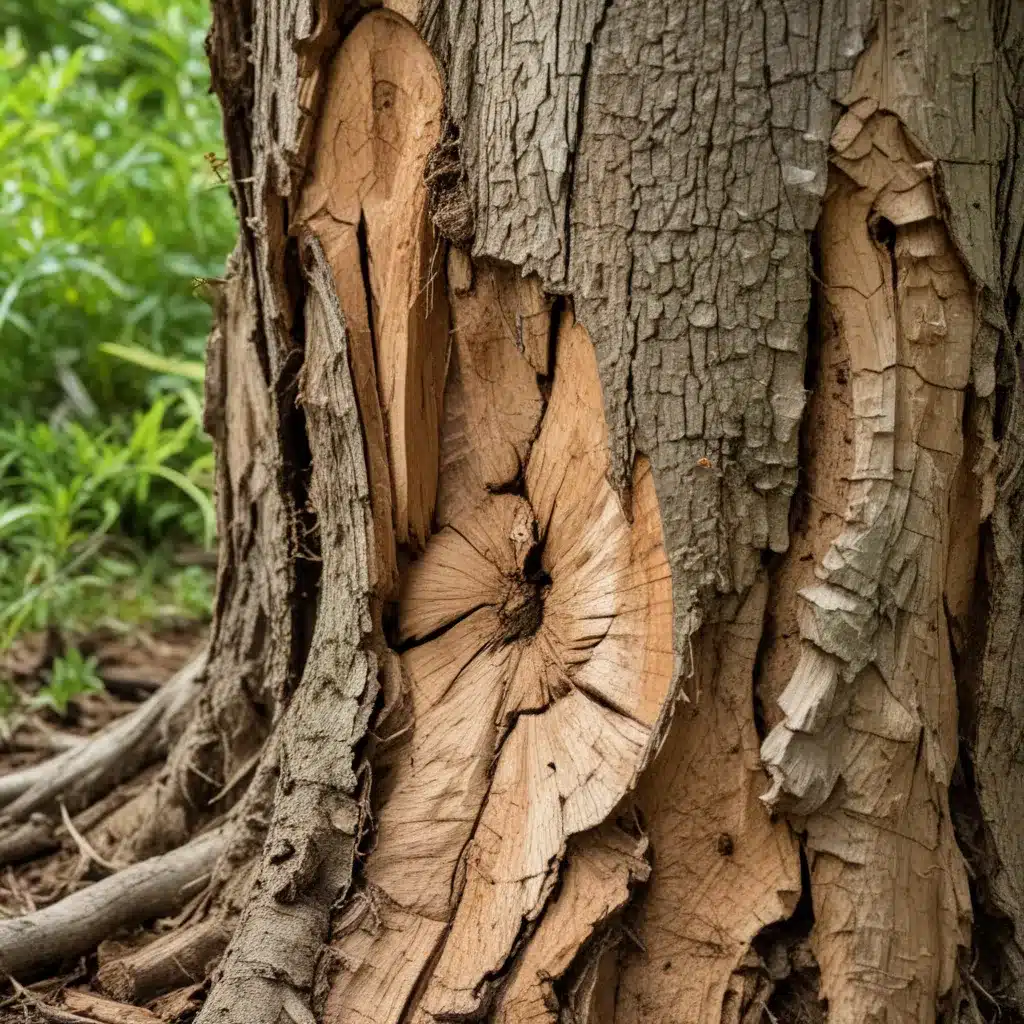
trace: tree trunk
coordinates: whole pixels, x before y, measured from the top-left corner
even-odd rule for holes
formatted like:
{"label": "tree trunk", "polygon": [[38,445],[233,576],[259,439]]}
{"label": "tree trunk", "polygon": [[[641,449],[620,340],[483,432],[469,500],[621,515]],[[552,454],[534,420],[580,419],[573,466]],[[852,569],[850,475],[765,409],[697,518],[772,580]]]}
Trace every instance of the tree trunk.
{"label": "tree trunk", "polygon": [[[199,685],[188,672],[134,725],[8,784],[0,853],[10,861],[72,842],[85,859],[123,870],[37,915],[0,924],[0,963],[28,973],[101,943],[94,985],[111,997],[205,1024],[501,1022],[751,1024],[758,1021],[905,1024],[1023,1019],[1024,1005],[1024,513],[1021,284],[1024,7],[1009,3],[621,0],[392,0],[384,5],[216,0],[208,53],[224,117],[242,233],[221,295],[207,363],[207,426],[216,443],[221,548],[214,630]],[[165,767],[146,775],[142,729],[170,749]],[[178,913],[128,944],[107,933]],[[91,918],[67,924],[88,893]],[[125,899],[144,876],[149,902]]]}

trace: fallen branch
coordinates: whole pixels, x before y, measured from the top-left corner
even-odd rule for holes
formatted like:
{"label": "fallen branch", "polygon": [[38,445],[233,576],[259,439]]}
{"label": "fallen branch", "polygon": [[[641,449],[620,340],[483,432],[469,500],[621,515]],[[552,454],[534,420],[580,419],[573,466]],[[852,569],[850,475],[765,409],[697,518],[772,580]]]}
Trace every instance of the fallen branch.
{"label": "fallen branch", "polygon": [[117,720],[90,740],[40,764],[0,779],[0,805],[8,804],[3,816],[9,823],[25,821],[32,813],[63,795],[67,804],[78,810],[139,769],[144,762],[161,754],[165,746],[162,725],[177,715],[198,693],[197,680],[206,664],[206,651],[193,659],[138,709]]}
{"label": "fallen branch", "polygon": [[0,922],[0,972],[16,975],[28,973],[46,965],[87,952],[117,929],[136,926],[148,920],[175,912],[195,893],[196,884],[211,872],[217,858],[226,846],[226,831],[221,829],[202,836],[172,852],[140,862],[69,896],[50,906],[24,916]]}
{"label": "fallen branch", "polygon": [[111,997],[125,1003],[145,1003],[163,993],[201,981],[207,977],[210,966],[218,961],[229,941],[231,932],[226,922],[216,919],[210,919],[170,932],[137,950],[104,963],[99,969],[96,980],[99,987]]}

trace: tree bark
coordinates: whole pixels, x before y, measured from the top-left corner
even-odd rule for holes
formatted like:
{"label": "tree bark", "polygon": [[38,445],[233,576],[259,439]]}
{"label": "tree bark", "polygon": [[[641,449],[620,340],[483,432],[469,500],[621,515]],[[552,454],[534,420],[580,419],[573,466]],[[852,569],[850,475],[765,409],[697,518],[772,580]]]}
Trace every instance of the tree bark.
{"label": "tree bark", "polygon": [[[144,952],[101,946],[97,985],[118,998],[153,999],[180,982],[184,995],[152,1006],[194,1006],[178,964],[218,961],[199,1022],[426,1024],[445,1021],[744,1024],[760,1021],[977,1022],[1024,1015],[1024,770],[1016,753],[1024,723],[1024,426],[1021,422],[1021,124],[1024,12],[1012,3],[623,0],[399,0],[378,4],[216,0],[208,53],[224,120],[241,230],[218,307],[207,366],[207,426],[215,442],[221,547],[215,620],[201,691],[158,779],[78,831],[113,863],[161,858],[213,829],[226,845],[202,900]],[[13,803],[2,833],[60,842],[59,816],[35,802],[32,821]]]}

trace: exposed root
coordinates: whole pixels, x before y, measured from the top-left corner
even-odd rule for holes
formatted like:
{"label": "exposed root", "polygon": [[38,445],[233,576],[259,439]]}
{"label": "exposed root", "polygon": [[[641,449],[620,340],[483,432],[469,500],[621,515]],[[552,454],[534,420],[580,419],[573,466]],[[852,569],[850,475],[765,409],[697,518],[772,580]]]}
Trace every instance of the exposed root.
{"label": "exposed root", "polygon": [[[207,661],[205,652],[196,657],[139,708],[113,723],[90,740],[41,764],[9,776],[3,780],[0,796],[8,804],[0,817],[0,864],[17,862],[55,847],[62,818],[103,798],[115,787],[164,754],[168,748],[174,726],[201,690],[198,682]],[[58,803],[65,809],[58,814]]]}
{"label": "exposed root", "polygon": [[225,830],[218,830],[199,837],[178,850],[131,866],[50,906],[18,918],[0,921],[0,972],[13,975],[25,975],[44,967],[87,952],[118,929],[136,926],[148,920],[175,912],[202,887],[226,844]]}

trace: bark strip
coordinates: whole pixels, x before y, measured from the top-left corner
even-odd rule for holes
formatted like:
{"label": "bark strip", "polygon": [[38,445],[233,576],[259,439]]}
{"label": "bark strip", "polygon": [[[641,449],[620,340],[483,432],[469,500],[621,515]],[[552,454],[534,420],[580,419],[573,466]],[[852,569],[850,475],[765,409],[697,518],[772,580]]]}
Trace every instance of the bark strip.
{"label": "bark strip", "polygon": [[[931,1017],[955,984],[958,947],[968,942],[970,911],[967,877],[950,820],[948,790],[957,753],[957,708],[947,608],[961,609],[969,599],[974,575],[969,553],[977,551],[980,505],[955,525],[951,519],[964,443],[962,428],[975,325],[973,291],[940,219],[931,177],[932,165],[910,142],[897,118],[877,112],[878,98],[858,91],[833,133],[832,176],[821,229],[822,269],[826,298],[849,372],[849,406],[842,390],[826,390],[822,418],[844,425],[848,448],[845,495],[824,491],[818,478],[811,494],[813,524],[826,518],[817,505],[836,510],[841,525],[830,545],[793,574],[795,622],[787,622],[773,657],[792,656],[792,675],[777,700],[785,716],[766,739],[761,752],[774,781],[765,801],[785,811],[807,835],[815,918],[811,941],[822,970],[822,993],[835,1024],[867,1020],[916,1021]],[[952,531],[969,556],[966,568],[949,560]],[[827,463],[842,458],[842,443],[831,449],[819,439],[818,457]]]}
{"label": "bark strip", "polygon": [[239,923],[199,1020],[251,1024],[278,1022],[281,1013],[308,1007],[320,948],[326,938],[331,906],[348,889],[359,828],[357,747],[363,738],[378,690],[379,610],[371,605],[373,531],[364,447],[348,358],[348,338],[329,267],[318,242],[310,240],[304,245],[303,262],[309,288],[305,311],[306,334],[301,399],[305,412],[312,462],[310,496],[324,551],[316,624],[303,677],[278,728],[280,733],[279,775],[262,859]]}

